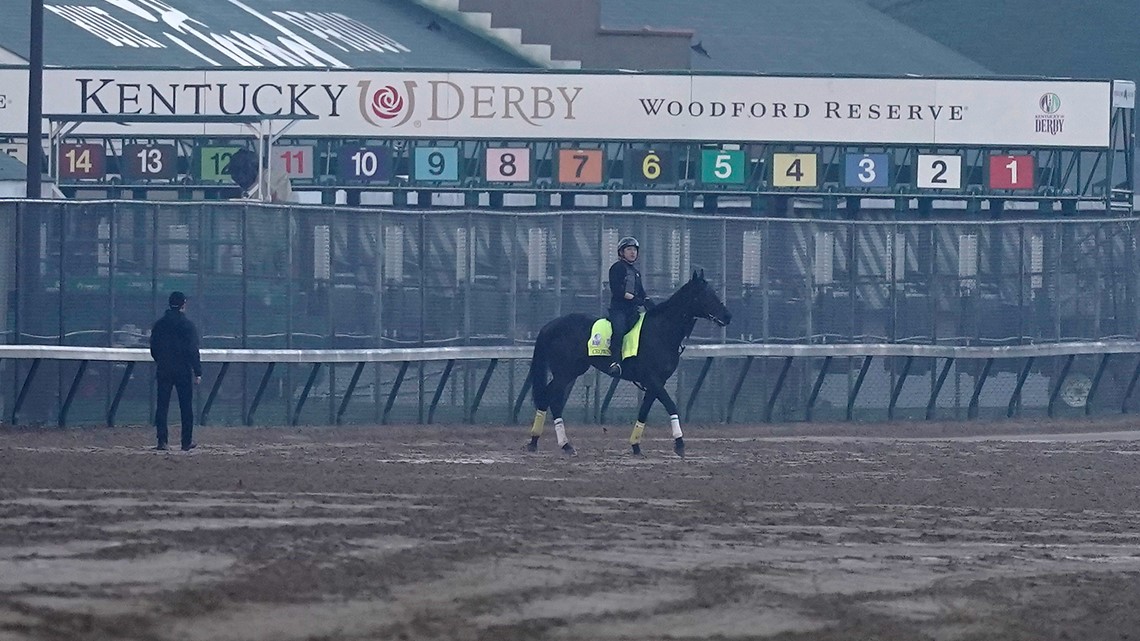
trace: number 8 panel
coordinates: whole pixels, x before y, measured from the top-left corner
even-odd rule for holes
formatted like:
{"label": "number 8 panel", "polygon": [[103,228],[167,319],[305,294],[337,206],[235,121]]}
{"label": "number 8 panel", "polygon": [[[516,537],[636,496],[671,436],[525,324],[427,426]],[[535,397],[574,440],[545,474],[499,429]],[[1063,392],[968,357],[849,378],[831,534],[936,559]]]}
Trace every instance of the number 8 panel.
{"label": "number 8 panel", "polygon": [[485,177],[487,182],[513,182],[517,183],[530,182],[531,171],[530,154],[530,148],[490,148],[486,150],[486,158]]}

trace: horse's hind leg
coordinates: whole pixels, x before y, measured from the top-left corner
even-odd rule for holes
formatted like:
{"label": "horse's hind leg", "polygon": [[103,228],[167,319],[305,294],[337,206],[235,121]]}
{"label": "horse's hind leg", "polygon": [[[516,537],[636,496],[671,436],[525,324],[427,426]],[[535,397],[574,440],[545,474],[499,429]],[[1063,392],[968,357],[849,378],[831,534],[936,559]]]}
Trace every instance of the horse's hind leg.
{"label": "horse's hind leg", "polygon": [[550,385],[551,413],[554,418],[555,433],[559,445],[565,456],[577,456],[576,451],[569,441],[566,433],[562,415],[576,378],[567,379],[556,376]]}
{"label": "horse's hind leg", "polygon": [[530,433],[531,440],[527,445],[527,450],[531,452],[536,452],[538,448],[538,441],[544,430],[546,414],[546,410],[536,410],[536,414],[532,426]]}
{"label": "horse's hind leg", "polygon": [[633,455],[638,456],[642,456],[641,448],[640,446],[649,412],[653,403],[656,399],[652,393],[646,392],[643,396],[640,406],[637,420],[633,429],[629,440]]}

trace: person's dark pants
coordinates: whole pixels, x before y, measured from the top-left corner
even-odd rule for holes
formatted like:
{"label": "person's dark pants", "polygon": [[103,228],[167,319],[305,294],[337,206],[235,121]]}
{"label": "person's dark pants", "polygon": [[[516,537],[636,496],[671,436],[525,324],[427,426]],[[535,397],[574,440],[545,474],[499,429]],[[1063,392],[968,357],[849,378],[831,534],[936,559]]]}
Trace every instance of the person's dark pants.
{"label": "person's dark pants", "polygon": [[194,419],[193,398],[193,377],[189,374],[182,376],[174,376],[159,374],[157,378],[157,403],[155,421],[158,444],[163,445],[168,444],[168,412],[173,388],[177,390],[178,399],[181,417],[181,448],[187,448],[192,442],[192,436]]}
{"label": "person's dark pants", "polygon": [[620,363],[622,360],[622,344],[624,336],[631,328],[632,324],[630,320],[630,315],[626,310],[611,308],[608,318],[610,321],[613,329],[610,346],[612,361]]}

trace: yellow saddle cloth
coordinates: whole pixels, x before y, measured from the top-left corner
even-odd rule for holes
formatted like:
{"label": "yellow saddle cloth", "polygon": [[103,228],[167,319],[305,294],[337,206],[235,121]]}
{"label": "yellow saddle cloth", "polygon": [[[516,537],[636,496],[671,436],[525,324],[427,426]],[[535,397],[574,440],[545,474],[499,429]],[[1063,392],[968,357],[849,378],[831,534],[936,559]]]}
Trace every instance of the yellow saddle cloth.
{"label": "yellow saddle cloth", "polygon": [[[587,346],[589,356],[611,356],[610,343],[612,332],[612,325],[607,318],[600,318],[593,324]],[[645,314],[641,313],[630,331],[624,336],[622,344],[622,358],[628,358],[637,355],[638,351],[640,334]]]}

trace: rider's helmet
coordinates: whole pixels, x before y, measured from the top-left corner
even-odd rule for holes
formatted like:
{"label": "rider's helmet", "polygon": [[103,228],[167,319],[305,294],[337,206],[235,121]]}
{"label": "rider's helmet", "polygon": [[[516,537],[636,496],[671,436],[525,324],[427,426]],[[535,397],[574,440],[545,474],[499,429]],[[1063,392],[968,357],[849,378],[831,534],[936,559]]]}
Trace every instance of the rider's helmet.
{"label": "rider's helmet", "polygon": [[639,250],[640,247],[637,239],[631,236],[627,236],[622,238],[618,243],[617,252],[620,257],[623,250],[628,247],[633,247]]}

